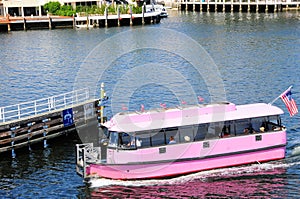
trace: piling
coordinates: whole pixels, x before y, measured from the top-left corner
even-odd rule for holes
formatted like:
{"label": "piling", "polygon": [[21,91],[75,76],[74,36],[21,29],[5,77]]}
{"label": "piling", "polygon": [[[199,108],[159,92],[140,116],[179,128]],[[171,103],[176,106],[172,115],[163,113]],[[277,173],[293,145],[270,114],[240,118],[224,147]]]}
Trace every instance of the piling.
{"label": "piling", "polygon": [[132,21],[133,16],[132,13],[133,15],[132,10],[132,6],[131,4],[129,8],[130,14],[130,26],[134,25],[133,24],[133,19]]}
{"label": "piling", "polygon": [[28,30],[27,29],[26,24],[26,18],[24,16],[23,21],[24,25],[23,28],[24,26],[24,31]]}
{"label": "piling", "polygon": [[104,11],[105,17],[105,27],[108,27],[108,9],[109,8],[105,7],[105,13]]}
{"label": "piling", "polygon": [[120,26],[120,6],[117,7],[118,23],[118,26]]}
{"label": "piling", "polygon": [[142,24],[145,24],[145,22],[144,18],[146,6],[145,1],[142,7]]}
{"label": "piling", "polygon": [[52,27],[52,19],[49,15],[49,28],[51,31]]}

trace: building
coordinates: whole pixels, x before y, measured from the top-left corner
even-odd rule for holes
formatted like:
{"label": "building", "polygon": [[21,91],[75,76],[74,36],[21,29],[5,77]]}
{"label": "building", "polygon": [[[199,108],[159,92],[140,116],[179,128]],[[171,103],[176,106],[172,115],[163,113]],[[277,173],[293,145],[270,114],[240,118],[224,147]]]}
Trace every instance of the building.
{"label": "building", "polygon": [[[51,0],[0,0],[0,16],[4,16],[5,18],[8,14],[11,16],[23,16],[21,17],[30,16],[38,16],[47,15],[47,14],[43,9],[43,5],[51,1]],[[84,5],[88,6],[95,5],[100,5],[104,1],[102,0],[52,0],[53,1],[57,1],[61,3],[61,5],[70,5],[74,7],[74,8],[79,5]]]}

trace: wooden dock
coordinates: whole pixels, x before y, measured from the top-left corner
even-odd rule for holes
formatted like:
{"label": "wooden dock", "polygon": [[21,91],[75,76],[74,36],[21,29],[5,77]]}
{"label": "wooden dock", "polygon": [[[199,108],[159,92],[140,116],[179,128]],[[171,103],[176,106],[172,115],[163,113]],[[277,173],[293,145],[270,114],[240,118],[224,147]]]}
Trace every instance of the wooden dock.
{"label": "wooden dock", "polygon": [[96,15],[82,16],[70,17],[50,16],[46,16],[16,17],[12,17],[8,16],[6,17],[0,18],[0,31],[12,31],[21,30],[46,29],[71,28],[82,28],[103,27],[126,26],[148,24],[154,24],[160,22],[160,12],[150,12],[152,13],[132,14],[102,15]]}
{"label": "wooden dock", "polygon": [[291,1],[291,0],[284,1],[278,0],[181,0],[179,3],[179,10],[195,11],[199,11],[210,12],[208,11],[217,12],[274,12],[292,9],[300,9],[300,0],[295,0]]}
{"label": "wooden dock", "polygon": [[[97,99],[89,99],[89,91],[86,89],[79,90],[59,95],[19,104],[5,107],[0,107],[0,153],[4,152],[11,151],[12,157],[16,156],[15,149],[27,147],[29,151],[34,143],[42,143],[41,146],[47,148],[47,140],[69,133],[79,133],[78,130],[83,132],[92,130],[97,133],[99,121],[102,117],[100,116],[101,100]],[[87,135],[82,135],[83,139]],[[94,140],[94,138],[90,138],[89,140]],[[91,134],[89,137],[93,137]]]}

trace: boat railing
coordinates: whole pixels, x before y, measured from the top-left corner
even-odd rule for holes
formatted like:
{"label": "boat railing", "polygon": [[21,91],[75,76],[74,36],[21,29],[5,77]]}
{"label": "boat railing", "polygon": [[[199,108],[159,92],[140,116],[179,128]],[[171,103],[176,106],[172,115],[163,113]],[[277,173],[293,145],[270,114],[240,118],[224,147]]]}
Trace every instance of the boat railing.
{"label": "boat railing", "polygon": [[93,143],[85,143],[83,144],[76,144],[76,168],[77,174],[86,178],[86,171],[87,163],[92,162],[97,162],[100,158],[101,160],[100,153],[100,147],[94,147]]}
{"label": "boat railing", "polygon": [[86,87],[85,89],[81,89],[49,97],[27,102],[21,103],[19,104],[0,107],[0,123],[2,122],[6,122],[18,119],[23,119],[23,118],[32,116],[48,112],[59,109],[64,108],[78,104],[87,100],[91,97],[89,95],[89,91]]}

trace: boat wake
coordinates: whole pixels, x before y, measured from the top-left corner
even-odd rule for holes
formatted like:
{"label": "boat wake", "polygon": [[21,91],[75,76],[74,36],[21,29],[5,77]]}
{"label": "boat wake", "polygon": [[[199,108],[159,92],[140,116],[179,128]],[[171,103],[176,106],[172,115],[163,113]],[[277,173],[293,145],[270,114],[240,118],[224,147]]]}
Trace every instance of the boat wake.
{"label": "boat wake", "polygon": [[[149,186],[172,185],[181,184],[197,180],[203,181],[204,182],[209,180],[212,178],[216,178],[224,177],[222,178],[238,177],[250,175],[259,175],[263,174],[267,175],[284,173],[281,171],[287,168],[295,166],[300,165],[300,160],[296,161],[292,161],[293,157],[291,157],[283,160],[266,163],[260,163],[247,166],[218,169],[206,171],[202,171],[197,173],[191,174],[169,179],[164,179],[142,180],[132,180],[128,181],[107,179],[101,178],[103,179],[91,179],[89,182],[91,188],[95,188],[111,186],[119,186],[134,187]],[[296,150],[300,150],[300,148]]]}

